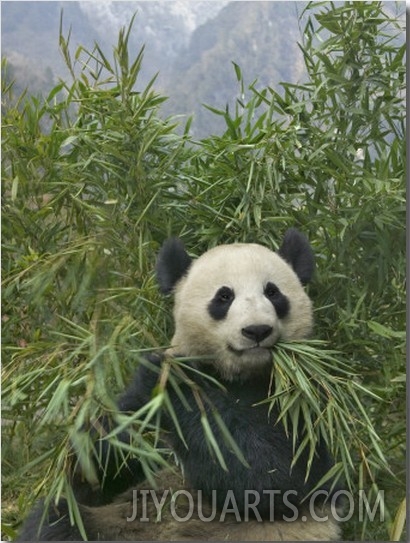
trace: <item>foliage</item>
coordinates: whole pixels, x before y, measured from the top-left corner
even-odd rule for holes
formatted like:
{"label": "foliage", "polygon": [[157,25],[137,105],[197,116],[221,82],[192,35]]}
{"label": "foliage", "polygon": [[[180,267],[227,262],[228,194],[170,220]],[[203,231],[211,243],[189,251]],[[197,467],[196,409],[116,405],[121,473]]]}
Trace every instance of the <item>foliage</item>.
{"label": "foliage", "polygon": [[[12,537],[16,525],[39,494],[46,494],[52,500],[71,491],[64,471],[71,461],[67,443],[87,452],[87,444],[78,442],[81,425],[105,411],[115,411],[114,397],[122,389],[146,350],[166,346],[171,334],[170,306],[159,299],[152,272],[159,244],[171,233],[182,236],[194,255],[222,242],[255,241],[276,248],[287,226],[297,226],[307,234],[317,254],[317,276],[309,291],[316,305],[316,336],[328,342],[342,368],[348,367],[363,407],[354,413],[360,421],[357,432],[364,442],[374,427],[381,440],[368,440],[364,449],[352,444],[352,485],[372,491],[385,489],[386,515],[384,523],[360,523],[355,517],[344,527],[346,539],[380,539],[405,537],[400,522],[403,517],[405,436],[404,296],[405,290],[404,84],[405,66],[401,25],[384,14],[379,2],[349,2],[308,7],[302,15],[303,37],[301,47],[308,72],[307,81],[299,85],[283,84],[283,92],[244,82],[240,66],[233,64],[240,96],[234,108],[210,109],[225,122],[225,133],[194,142],[189,136],[189,123],[180,137],[172,119],[162,119],[159,112],[164,99],[154,91],[154,80],[141,90],[138,77],[144,52],[131,61],[128,43],[130,28],[121,32],[111,60],[97,45],[90,52],[79,46],[72,60],[69,40],[62,37],[60,44],[73,80],[59,83],[44,99],[29,96],[13,97],[13,86],[3,76],[3,201],[3,474],[7,497],[18,505],[9,511],[4,533]],[[135,436],[149,434],[136,451],[143,455],[147,476],[159,456],[155,446],[155,420],[133,417],[120,423],[133,426]],[[160,389],[145,413],[151,416],[167,401]],[[283,386],[297,385],[282,355]],[[352,385],[335,390],[349,407]],[[376,443],[380,446],[390,469],[383,469]],[[204,419],[204,433],[211,440],[208,423]],[[88,455],[79,458],[86,468]],[[359,393],[366,386],[371,394]]]}
{"label": "foliage", "polygon": [[[366,459],[367,463],[386,469],[385,457],[380,447],[379,439],[367,414],[362,405],[363,400],[370,392],[363,387],[356,375],[352,374],[351,368],[342,362],[339,353],[325,349],[322,342],[309,340],[302,344],[279,342],[274,350],[273,357],[272,380],[274,387],[273,395],[266,400],[272,407],[276,404],[286,430],[294,435],[294,463],[306,447],[309,452],[308,468],[311,465],[319,439],[324,439],[332,455],[337,461],[326,477],[335,477],[335,483],[341,482],[354,493],[354,486],[351,476],[351,472],[356,460],[351,451],[359,452],[359,458]],[[303,421],[304,438],[296,449],[299,420]],[[371,474],[372,467],[367,466]]]}

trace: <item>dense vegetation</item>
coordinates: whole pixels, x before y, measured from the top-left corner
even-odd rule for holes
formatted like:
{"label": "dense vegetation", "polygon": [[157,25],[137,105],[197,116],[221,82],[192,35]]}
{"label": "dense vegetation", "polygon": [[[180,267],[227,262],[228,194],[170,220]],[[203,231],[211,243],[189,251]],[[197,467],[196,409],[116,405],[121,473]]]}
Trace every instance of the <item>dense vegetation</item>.
{"label": "dense vegetation", "polygon": [[[3,529],[6,537],[14,537],[16,527],[40,493],[52,499],[64,492],[76,513],[65,471],[71,460],[68,443],[87,454],[78,428],[104,410],[114,410],[114,402],[145,350],[166,346],[172,331],[170,304],[159,297],[152,273],[156,251],[168,234],[181,235],[194,256],[221,242],[257,241],[275,249],[287,227],[296,225],[310,238],[317,256],[317,274],[309,292],[316,304],[316,335],[341,353],[340,358],[374,395],[363,395],[362,403],[376,431],[386,462],[380,462],[371,442],[368,449],[354,451],[353,484],[375,496],[378,489],[385,490],[385,520],[361,523],[355,515],[344,527],[345,539],[406,539],[403,528],[405,487],[405,244],[404,127],[405,49],[395,37],[404,30],[384,13],[379,2],[347,2],[340,6],[327,3],[312,15],[307,9],[301,45],[309,78],[301,85],[283,84],[283,92],[244,82],[239,65],[232,66],[240,97],[233,108],[211,111],[225,122],[225,132],[195,142],[189,135],[189,124],[177,132],[173,119],[162,120],[160,113],[164,98],[155,93],[153,80],[143,91],[135,91],[143,55],[132,58],[127,46],[130,28],[121,32],[112,59],[102,49],[71,51],[69,40],[61,36],[61,47],[73,79],[59,83],[45,99],[14,94],[4,62],[2,154],[3,198],[3,497],[6,504]],[[147,441],[147,458],[156,454]]]}

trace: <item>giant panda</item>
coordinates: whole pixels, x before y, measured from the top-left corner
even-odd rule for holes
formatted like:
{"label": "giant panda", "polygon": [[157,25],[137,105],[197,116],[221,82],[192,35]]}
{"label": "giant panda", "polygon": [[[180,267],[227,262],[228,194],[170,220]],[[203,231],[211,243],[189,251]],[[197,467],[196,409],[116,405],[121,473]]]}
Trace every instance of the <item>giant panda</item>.
{"label": "giant panda", "polygon": [[[175,454],[179,466],[156,472],[155,502],[150,492],[154,488],[146,481],[137,457],[114,467],[114,456],[100,436],[96,441],[104,458],[105,471],[101,476],[100,501],[79,491],[80,511],[89,540],[160,540],[177,541],[200,540],[262,541],[297,540],[337,540],[340,536],[334,508],[337,485],[321,481],[334,463],[323,440],[318,441],[316,452],[307,478],[307,454],[302,454],[291,468],[295,443],[303,439],[303,428],[298,436],[291,435],[278,420],[279,413],[262,401],[271,393],[274,376],[274,345],[279,340],[303,340],[311,333],[313,321],[311,301],[304,289],[314,272],[314,256],[307,239],[295,228],[286,232],[278,253],[258,244],[236,243],[214,247],[193,261],[179,239],[171,238],[161,247],[156,266],[156,274],[161,292],[174,294],[174,318],[175,332],[168,352],[148,355],[146,363],[138,366],[134,379],[117,403],[122,412],[134,413],[149,401],[158,382],[160,370],[165,361],[181,356],[194,370],[189,375],[195,386],[181,383],[178,392],[170,388],[169,395],[180,429],[168,415],[161,418],[164,438]],[[24,524],[19,537],[20,541],[51,540],[81,540],[80,531],[71,524],[66,501],[61,500],[44,514],[42,503],[35,508]],[[210,415],[209,422],[226,464],[225,469],[208,447],[201,422],[201,409],[209,413],[215,408],[243,455],[242,460],[222,435]],[[320,497],[312,504],[306,497],[317,485]],[[136,502],[145,507],[140,516],[132,515]],[[158,504],[166,493],[165,506],[159,512]],[[197,398],[198,390],[202,390],[200,403]],[[104,419],[102,427],[110,424]]]}

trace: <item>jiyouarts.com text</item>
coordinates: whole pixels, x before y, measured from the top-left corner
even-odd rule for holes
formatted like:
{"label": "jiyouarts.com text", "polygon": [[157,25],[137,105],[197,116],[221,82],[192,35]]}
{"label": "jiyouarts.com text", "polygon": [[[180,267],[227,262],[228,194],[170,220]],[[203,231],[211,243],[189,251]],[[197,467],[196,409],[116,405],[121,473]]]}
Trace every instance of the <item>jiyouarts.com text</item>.
{"label": "jiyouarts.com text", "polygon": [[[222,507],[217,505],[216,491],[212,491],[212,497],[205,500],[201,490],[195,491],[182,490],[172,491],[167,489],[161,492],[151,489],[149,490],[133,490],[132,510],[131,515],[127,518],[127,522],[160,522],[166,507],[173,519],[178,522],[186,522],[194,517],[204,522],[224,522],[228,515],[234,515],[237,522],[260,521],[271,521],[282,520],[286,522],[293,522],[297,520],[307,521],[309,516],[314,522],[325,522],[332,518],[338,522],[345,522],[349,520],[357,509],[358,517],[361,522],[366,518],[373,521],[377,514],[380,521],[384,521],[384,491],[380,490],[370,501],[364,490],[359,490],[356,498],[348,491],[340,490],[330,495],[324,490],[318,490],[303,501],[303,507],[295,506],[296,491],[290,490],[284,492],[273,490],[263,490],[262,494],[254,490],[245,490],[240,508],[237,498],[231,489],[226,492]],[[262,500],[269,499],[269,517],[260,514],[258,507]],[[281,512],[280,519],[275,514],[275,501],[280,500],[281,504],[280,508]],[[342,500],[343,507],[339,506]],[[282,513],[285,507],[286,514]],[[326,507],[322,506],[326,501]]]}

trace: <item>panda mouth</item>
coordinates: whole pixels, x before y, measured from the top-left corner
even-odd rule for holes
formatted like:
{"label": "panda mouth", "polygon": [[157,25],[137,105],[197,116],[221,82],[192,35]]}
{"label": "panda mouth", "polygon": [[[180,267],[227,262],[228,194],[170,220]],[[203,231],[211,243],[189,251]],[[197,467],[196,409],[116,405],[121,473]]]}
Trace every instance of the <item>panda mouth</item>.
{"label": "panda mouth", "polygon": [[257,344],[251,347],[242,349],[235,349],[232,345],[228,344],[228,350],[233,353],[237,356],[242,356],[248,353],[254,354],[263,353],[261,352],[265,353],[270,350],[268,349],[270,348],[259,346],[261,345]]}

